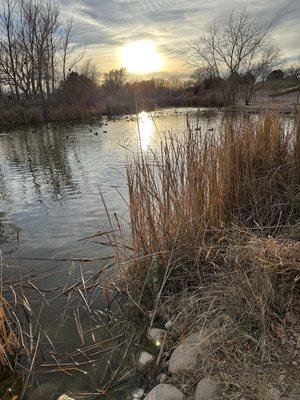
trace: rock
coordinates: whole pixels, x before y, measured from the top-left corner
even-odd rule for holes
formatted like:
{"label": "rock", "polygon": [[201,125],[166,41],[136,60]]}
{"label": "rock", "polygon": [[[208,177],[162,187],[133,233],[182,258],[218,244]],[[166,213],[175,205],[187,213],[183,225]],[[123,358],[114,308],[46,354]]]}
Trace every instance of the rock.
{"label": "rock", "polygon": [[164,339],[166,333],[165,330],[156,328],[153,328],[148,331],[148,337],[153,341],[156,346],[161,346],[162,343]]}
{"label": "rock", "polygon": [[215,399],[216,396],[217,384],[207,378],[202,378],[197,385],[195,393],[195,400],[211,400]]}
{"label": "rock", "polygon": [[74,399],[65,394],[61,395],[58,399],[59,400],[74,400]]}
{"label": "rock", "polygon": [[146,395],[145,400],[184,400],[185,397],[181,391],[175,387],[171,385],[167,384],[159,384],[151,390],[147,396]]}
{"label": "rock", "polygon": [[197,366],[197,357],[201,352],[206,344],[204,341],[205,337],[204,334],[196,333],[198,334],[193,334],[186,338],[173,352],[170,359],[169,364],[169,370],[172,375],[177,374],[182,371],[188,369],[195,369]]}
{"label": "rock", "polygon": [[142,389],[137,389],[132,392],[132,399],[135,399],[133,400],[137,399],[137,400],[142,398],[144,396],[145,392],[145,390],[141,388]]}
{"label": "rock", "polygon": [[158,375],[157,380],[160,384],[161,382],[161,384],[166,382],[168,378],[167,374],[163,373],[162,373]]}
{"label": "rock", "polygon": [[275,388],[272,388],[268,390],[266,394],[266,400],[279,400],[281,399],[281,395],[279,390]]}
{"label": "rock", "polygon": [[139,356],[138,361],[138,368],[141,369],[145,368],[151,365],[154,361],[154,356],[149,353],[145,351],[142,351]]}
{"label": "rock", "polygon": [[167,330],[171,328],[173,326],[173,322],[170,320],[166,322],[165,325],[165,329],[167,329]]}

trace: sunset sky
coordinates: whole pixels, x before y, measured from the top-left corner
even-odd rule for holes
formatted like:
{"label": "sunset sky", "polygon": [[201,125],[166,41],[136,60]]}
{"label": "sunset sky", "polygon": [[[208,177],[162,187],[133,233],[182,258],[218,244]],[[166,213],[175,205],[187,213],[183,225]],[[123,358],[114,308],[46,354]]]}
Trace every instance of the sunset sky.
{"label": "sunset sky", "polygon": [[[147,55],[152,54],[157,58],[151,67],[161,73],[182,73],[186,71],[185,62],[187,55],[189,41],[202,34],[208,26],[214,19],[218,21],[233,8],[238,8],[247,5],[249,11],[257,18],[268,19],[272,25],[271,33],[283,50],[286,57],[292,60],[298,59],[300,55],[300,33],[299,29],[300,13],[300,0],[250,0],[246,2],[235,0],[60,0],[59,3],[62,7],[63,14],[73,18],[76,29],[76,44],[87,48],[87,56],[95,60],[101,73],[120,66],[131,66],[129,58],[136,57],[137,53],[141,54],[140,61],[145,63],[140,67],[141,71],[148,62]],[[132,42],[144,40],[138,44],[132,50]]]}

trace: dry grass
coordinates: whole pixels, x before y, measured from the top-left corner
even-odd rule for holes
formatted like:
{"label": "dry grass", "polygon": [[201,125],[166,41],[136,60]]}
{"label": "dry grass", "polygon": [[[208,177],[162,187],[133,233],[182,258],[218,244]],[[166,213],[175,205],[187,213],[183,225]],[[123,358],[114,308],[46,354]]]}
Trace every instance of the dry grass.
{"label": "dry grass", "polygon": [[[190,128],[187,134],[180,138],[168,138],[162,146],[159,154],[148,156],[139,155],[127,168],[127,174],[130,202],[130,224],[132,237],[130,245],[135,259],[142,258],[142,262],[131,262],[131,267],[125,270],[130,282],[134,282],[134,290],[140,286],[135,284],[139,274],[143,282],[151,263],[157,259],[160,266],[161,280],[166,271],[166,266],[173,262],[191,267],[198,268],[198,256],[199,246],[215,237],[215,229],[221,229],[221,235],[225,235],[228,227],[237,226],[257,229],[259,234],[276,233],[284,226],[289,226],[299,221],[300,209],[300,132],[296,125],[288,129],[284,129],[280,115],[267,114],[257,122],[250,122],[243,119],[235,121],[230,120],[225,123],[224,128],[219,135],[211,132],[203,133]],[[131,254],[118,254],[118,260],[133,255]],[[135,279],[130,277],[131,272]]]}
{"label": "dry grass", "polygon": [[3,286],[2,267],[2,256],[0,251],[0,372],[2,368],[8,368],[13,370],[13,357],[21,347],[21,342],[19,332],[19,322],[14,312],[13,307],[7,299],[5,298]]}
{"label": "dry grass", "polygon": [[11,362],[11,358],[16,354],[16,352],[20,347],[20,342],[18,338],[18,335],[16,331],[16,326],[14,326],[13,319],[10,312],[10,306],[2,297],[0,300],[0,367],[8,367],[12,368]]}
{"label": "dry grass", "polygon": [[[259,236],[248,229],[234,229],[221,238],[216,231],[216,243],[203,247],[200,257],[202,269],[183,277],[186,281],[190,279],[190,285],[183,291],[177,293],[173,285],[173,293],[162,296],[158,312],[166,318],[171,318],[178,333],[182,336],[191,331],[208,330],[210,334],[208,349],[199,357],[199,365],[193,376],[181,376],[176,380],[177,384],[188,380],[190,389],[202,376],[212,376],[220,383],[220,399],[240,399],[243,395],[246,399],[266,400],[268,389],[276,387],[282,395],[291,395],[292,391],[300,388],[298,370],[299,366],[300,320],[300,245],[298,241],[281,236],[276,238]],[[178,340],[178,334],[173,338]],[[284,381],[280,382],[283,375]]]}
{"label": "dry grass", "polygon": [[[244,119],[228,120],[220,133],[201,133],[191,128],[184,137],[166,139],[159,153],[148,156],[139,155],[127,169],[130,204],[131,242],[128,246],[114,246],[120,267],[119,280],[131,306],[146,314],[151,310],[165,320],[171,318],[174,322],[174,342],[189,332],[205,328],[212,332],[209,349],[200,361],[194,379],[189,375],[190,388],[202,376],[213,375],[223,382],[221,398],[239,398],[243,395],[250,399],[265,399],[268,385],[272,386],[283,369],[295,383],[294,370],[287,371],[284,366],[291,365],[299,355],[300,331],[299,323],[300,309],[300,242],[300,130],[296,118],[288,129],[279,115],[267,114],[253,122]],[[116,244],[115,232],[111,243]]]}
{"label": "dry grass", "polygon": [[[17,307],[17,295],[13,288],[7,289],[6,284],[3,283],[3,265],[0,251],[0,398],[4,400],[18,398],[13,395],[20,390],[21,380],[16,373],[16,363],[20,355],[20,351],[24,344],[24,338],[20,322],[16,313]],[[8,296],[8,292],[11,292],[12,296]]]}
{"label": "dry grass", "polygon": [[13,104],[10,106],[0,108],[0,128],[4,130],[19,126],[32,126],[42,124],[48,122],[69,121],[76,120],[76,121],[89,119],[94,116],[99,116],[103,111],[101,107],[96,107],[93,109],[76,104],[71,105],[54,103],[47,106],[47,120],[45,120],[43,104],[31,105],[17,105]]}

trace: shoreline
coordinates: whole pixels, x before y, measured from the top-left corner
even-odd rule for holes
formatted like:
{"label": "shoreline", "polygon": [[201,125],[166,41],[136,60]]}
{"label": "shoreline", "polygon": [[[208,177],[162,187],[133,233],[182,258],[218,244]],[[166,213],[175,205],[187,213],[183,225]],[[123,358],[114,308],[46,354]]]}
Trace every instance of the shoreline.
{"label": "shoreline", "polygon": [[[109,270],[93,275],[83,272],[78,281],[70,282],[70,286],[63,286],[58,293],[34,292],[44,300],[60,297],[67,297],[66,309],[71,300],[71,311],[77,307],[83,308],[93,325],[84,325],[78,313],[72,316],[77,324],[74,333],[80,342],[70,359],[64,354],[59,360],[43,360],[43,368],[61,371],[69,367],[75,378],[76,368],[96,361],[99,354],[106,360],[106,338],[101,337],[104,347],[94,335],[103,324],[102,314],[105,320],[113,350],[118,349],[114,367],[108,374],[103,385],[97,379],[95,388],[108,396],[120,383],[136,392],[129,392],[129,399],[160,399],[197,400],[254,398],[258,400],[292,400],[300,361],[297,348],[300,337],[299,310],[300,233],[299,194],[299,129],[284,133],[282,129],[282,116],[271,112],[255,123],[251,119],[239,118],[239,124],[225,124],[218,140],[208,136],[202,137],[192,130],[179,141],[171,138],[155,157],[155,175],[151,158],[141,156],[126,167],[131,218],[129,243],[124,239],[118,219],[110,219],[111,229],[97,235],[111,245],[115,253],[114,271]],[[95,290],[101,292],[107,304],[99,318],[93,309]],[[119,311],[127,311],[122,320],[110,307],[118,301]],[[39,342],[36,336],[29,336],[28,346]],[[77,399],[81,395],[74,390],[67,395]],[[117,339],[121,335],[124,346],[120,351]],[[117,328],[120,322],[125,323],[124,332]],[[22,295],[16,299],[23,305]],[[25,313],[33,312],[22,306]],[[146,343],[150,336],[152,347]],[[202,397],[208,390],[210,397]]]}
{"label": "shoreline", "polygon": [[[237,105],[233,108],[224,106],[216,107],[194,106],[170,106],[154,108],[147,112],[151,113],[157,111],[173,108],[179,110],[189,108],[202,109],[201,111],[212,111],[235,113],[239,114],[243,113],[252,114],[260,114],[264,112],[271,112],[289,115],[295,113],[299,113],[300,105],[295,104],[291,105],[291,104],[284,105],[280,104],[275,106],[265,105],[252,105],[248,106],[242,105]],[[47,121],[31,123],[22,122],[11,125],[3,126],[0,129],[1,133],[11,132],[15,129],[19,130],[22,129],[28,129],[42,127],[51,124],[58,126],[61,125],[71,126],[84,123],[82,124],[92,125],[95,121],[95,123],[104,118],[111,120],[126,116],[135,116],[135,113],[122,113],[113,115],[96,112],[92,112],[89,110],[89,115],[82,117],[72,117],[68,119],[52,119]]]}

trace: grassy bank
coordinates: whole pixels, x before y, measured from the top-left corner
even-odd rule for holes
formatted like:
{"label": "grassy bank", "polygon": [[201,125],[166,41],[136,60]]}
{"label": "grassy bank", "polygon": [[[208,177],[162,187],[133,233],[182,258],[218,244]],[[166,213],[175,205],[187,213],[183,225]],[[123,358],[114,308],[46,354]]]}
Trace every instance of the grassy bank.
{"label": "grassy bank", "polygon": [[[139,155],[127,168],[127,180],[129,189],[131,242],[119,241],[115,232],[110,237],[119,266],[116,282],[129,306],[147,319],[150,311],[149,327],[171,319],[173,328],[164,353],[166,364],[173,346],[191,332],[206,331],[206,350],[193,373],[169,378],[189,396],[196,382],[204,376],[211,376],[220,383],[219,398],[266,399],[269,388],[292,394],[297,386],[299,362],[300,302],[300,131],[298,117],[288,128],[279,115],[269,113],[251,122],[244,119],[227,120],[218,134],[200,132],[192,127],[181,137],[166,138],[158,155]],[[282,374],[285,378],[284,387],[279,385]]]}
{"label": "grassy bank", "polygon": [[194,95],[190,94],[184,95],[178,95],[162,97],[142,97],[142,98],[131,96],[128,98],[121,96],[112,96],[105,98],[103,104],[104,112],[108,115],[136,114],[136,112],[147,111],[152,111],[157,108],[177,107],[175,108],[184,107],[223,107],[225,104],[222,99],[221,94],[217,91],[204,92],[202,95]]}
{"label": "grassy bank", "polygon": [[87,121],[89,122],[91,118],[98,117],[102,115],[114,116],[119,115],[132,114],[143,111],[152,111],[158,107],[222,107],[223,104],[219,97],[213,94],[202,96],[189,96],[169,97],[157,99],[155,98],[145,98],[141,100],[136,104],[134,99],[126,100],[113,97],[108,97],[104,99],[102,105],[91,108],[76,104],[52,104],[45,106],[39,104],[35,105],[21,105],[14,104],[0,108],[0,129],[5,130],[21,126],[28,127],[50,122]]}
{"label": "grassy bank", "polygon": [[28,127],[46,123],[49,122],[78,121],[87,120],[95,116],[99,117],[104,110],[101,108],[90,108],[79,105],[63,105],[55,104],[44,107],[43,105],[17,105],[12,105],[0,108],[0,129],[5,130],[21,126]]}

